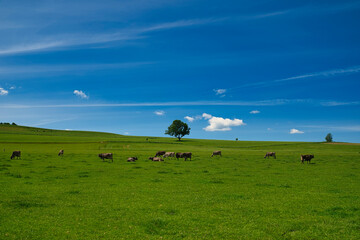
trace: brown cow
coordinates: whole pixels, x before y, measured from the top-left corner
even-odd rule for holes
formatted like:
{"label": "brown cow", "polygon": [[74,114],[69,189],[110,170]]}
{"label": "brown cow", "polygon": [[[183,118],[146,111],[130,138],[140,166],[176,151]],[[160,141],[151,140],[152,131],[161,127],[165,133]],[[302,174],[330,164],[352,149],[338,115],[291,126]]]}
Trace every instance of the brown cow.
{"label": "brown cow", "polygon": [[222,155],[221,151],[214,151],[211,156],[211,157],[216,156],[222,156]]}
{"label": "brown cow", "polygon": [[149,157],[149,160],[156,161],[164,161],[162,158],[158,157]]}
{"label": "brown cow", "polygon": [[134,162],[139,159],[136,157],[129,157],[127,160],[127,162]]}
{"label": "brown cow", "polygon": [[167,152],[163,151],[158,151],[155,156],[156,157],[158,157],[163,155]]}
{"label": "brown cow", "polygon": [[276,160],[276,153],[274,152],[267,152],[264,158],[267,158],[265,157],[269,158],[271,156],[275,158]]}
{"label": "brown cow", "polygon": [[58,154],[58,156],[63,156],[64,152],[64,150],[60,150]]}
{"label": "brown cow", "polygon": [[177,159],[182,158],[184,158],[185,162],[188,158],[191,160],[192,154],[191,152],[186,152],[184,153],[176,153],[176,157]]}
{"label": "brown cow", "polygon": [[301,162],[304,163],[304,161],[307,161],[307,163],[310,163],[311,159],[314,158],[314,155],[301,155]]}
{"label": "brown cow", "polygon": [[169,157],[173,157],[171,158],[175,157],[175,152],[166,152],[163,156],[164,158]]}
{"label": "brown cow", "polygon": [[113,153],[101,153],[97,155],[100,157],[98,158],[101,158],[104,162],[104,159],[111,159],[113,163]]}
{"label": "brown cow", "polygon": [[11,154],[11,159],[15,158],[16,156],[18,160],[20,157],[21,159],[21,151],[13,151],[12,156]]}

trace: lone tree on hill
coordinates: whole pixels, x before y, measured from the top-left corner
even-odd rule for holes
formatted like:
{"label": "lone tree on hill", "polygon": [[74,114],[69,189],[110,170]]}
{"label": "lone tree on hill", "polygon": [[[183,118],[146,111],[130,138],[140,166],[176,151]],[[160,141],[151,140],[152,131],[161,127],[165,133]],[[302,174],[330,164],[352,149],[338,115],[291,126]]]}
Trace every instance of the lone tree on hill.
{"label": "lone tree on hill", "polygon": [[326,142],[333,142],[333,138],[331,133],[328,133],[325,138]]}
{"label": "lone tree on hill", "polygon": [[176,137],[180,141],[183,136],[191,134],[190,133],[190,129],[192,129],[188,127],[188,125],[180,120],[174,120],[173,122],[168,128],[165,132],[165,134]]}

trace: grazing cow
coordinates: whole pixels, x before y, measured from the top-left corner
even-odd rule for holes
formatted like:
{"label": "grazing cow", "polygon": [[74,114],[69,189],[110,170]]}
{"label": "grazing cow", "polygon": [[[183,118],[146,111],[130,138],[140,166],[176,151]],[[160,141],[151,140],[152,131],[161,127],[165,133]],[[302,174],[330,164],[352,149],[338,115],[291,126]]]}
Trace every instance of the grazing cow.
{"label": "grazing cow", "polygon": [[21,159],[21,151],[13,151],[12,156],[11,154],[11,159],[15,158],[16,156],[18,160],[20,157]]}
{"label": "grazing cow", "polygon": [[184,158],[185,162],[188,158],[191,160],[192,154],[191,152],[186,152],[184,153],[176,153],[176,157],[177,159],[182,158]]}
{"label": "grazing cow", "polygon": [[158,157],[149,157],[149,160],[156,161],[164,161],[162,158]]}
{"label": "grazing cow", "polygon": [[304,163],[304,161],[307,161],[307,163],[310,163],[311,159],[314,158],[314,155],[301,155],[301,162]]}
{"label": "grazing cow", "polygon": [[134,162],[139,159],[136,157],[129,157],[127,160],[127,162]]}
{"label": "grazing cow", "polygon": [[163,151],[158,151],[155,156],[156,157],[162,156],[167,152]]}
{"label": "grazing cow", "polygon": [[267,158],[265,157],[269,158],[271,156],[275,158],[276,160],[276,153],[274,152],[267,152],[264,158]]}
{"label": "grazing cow", "polygon": [[222,155],[221,151],[214,151],[211,156],[211,157],[216,156],[222,156]]}
{"label": "grazing cow", "polygon": [[166,152],[163,156],[164,158],[169,157],[173,157],[171,158],[175,157],[175,152]]}
{"label": "grazing cow", "polygon": [[101,153],[98,155],[100,159],[101,158],[104,162],[104,159],[111,159],[113,163],[113,153]]}
{"label": "grazing cow", "polygon": [[58,156],[63,156],[64,152],[64,150],[60,150],[58,154]]}

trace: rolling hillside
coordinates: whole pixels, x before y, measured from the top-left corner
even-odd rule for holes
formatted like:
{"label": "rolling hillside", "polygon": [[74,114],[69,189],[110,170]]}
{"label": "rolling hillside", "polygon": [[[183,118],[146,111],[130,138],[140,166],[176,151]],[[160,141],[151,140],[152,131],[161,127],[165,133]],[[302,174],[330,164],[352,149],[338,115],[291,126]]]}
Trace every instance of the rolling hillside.
{"label": "rolling hillside", "polygon": [[[0,126],[0,239],[325,239],[358,239],[360,235],[360,146],[348,144],[331,144],[299,142],[262,142],[185,139],[179,143],[175,138],[136,137],[94,132],[63,131],[15,126]],[[153,162],[147,159],[159,150],[179,152],[189,151],[193,153],[192,161],[167,159],[163,162]],[[103,161],[96,156],[102,152],[113,152],[114,162]],[[315,154],[311,164],[300,164],[300,154]],[[13,150],[22,150],[21,159],[9,160]],[[276,151],[277,158],[263,159],[266,151]],[[223,157],[210,157],[213,150],[222,150]],[[126,158],[136,156],[140,159],[134,163],[127,163]],[[63,157],[56,156],[61,148],[66,152]]]}

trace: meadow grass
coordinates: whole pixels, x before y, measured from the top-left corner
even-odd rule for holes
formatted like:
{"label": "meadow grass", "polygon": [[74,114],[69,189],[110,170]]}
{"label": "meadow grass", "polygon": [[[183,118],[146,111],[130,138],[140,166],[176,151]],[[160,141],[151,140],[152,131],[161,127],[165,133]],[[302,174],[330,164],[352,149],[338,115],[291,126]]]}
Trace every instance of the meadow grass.
{"label": "meadow grass", "polygon": [[[133,137],[105,133],[61,131],[0,125],[0,239],[360,239],[360,145],[287,142],[258,142],[185,139],[179,143],[175,138]],[[147,159],[159,150],[179,152],[189,151],[193,153],[192,161],[168,159],[163,162],[153,162]],[[104,162],[96,155],[102,152],[114,152],[114,163]],[[300,154],[315,154],[312,164],[300,164]],[[22,158],[10,160],[12,150],[22,150]],[[276,151],[277,159],[263,159],[266,151]],[[223,157],[210,157],[213,150],[222,150]],[[140,159],[134,163],[127,163],[126,158],[136,156]],[[66,150],[63,157],[56,156],[60,149]]]}

